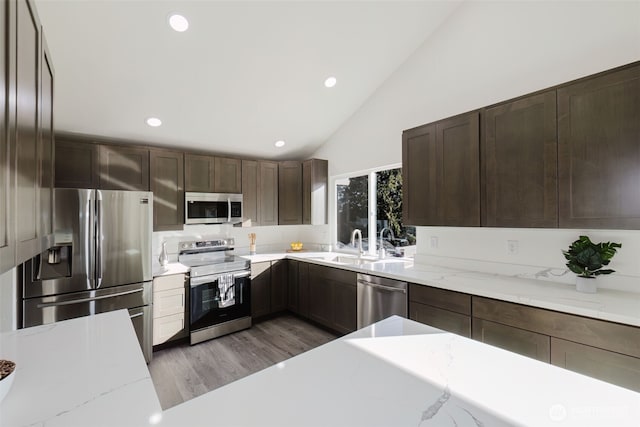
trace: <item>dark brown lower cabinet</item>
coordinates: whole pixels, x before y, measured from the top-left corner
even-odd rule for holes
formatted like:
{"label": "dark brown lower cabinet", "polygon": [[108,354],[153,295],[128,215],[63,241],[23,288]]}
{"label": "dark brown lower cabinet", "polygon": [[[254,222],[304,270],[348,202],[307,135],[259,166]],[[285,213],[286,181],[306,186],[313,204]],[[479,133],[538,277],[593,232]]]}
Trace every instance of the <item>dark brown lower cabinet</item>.
{"label": "dark brown lower cabinet", "polygon": [[467,337],[471,337],[471,296],[467,294],[446,290],[415,284],[409,284],[409,315],[410,319],[450,332]]}
{"label": "dark brown lower cabinet", "polygon": [[268,315],[286,310],[288,305],[288,270],[287,260],[271,261],[256,263],[252,263],[251,268],[251,297],[252,317],[256,319]]}
{"label": "dark brown lower cabinet", "polygon": [[409,301],[409,317],[411,319],[436,328],[470,338],[471,336],[471,319],[469,316],[441,309],[412,301]]}
{"label": "dark brown lower cabinet", "polygon": [[299,310],[298,314],[304,317],[309,317],[310,296],[309,295],[309,264],[305,262],[300,262],[298,266],[298,304]]}
{"label": "dark brown lower cabinet", "polygon": [[287,309],[297,314],[301,313],[300,312],[299,295],[299,270],[300,262],[296,260],[288,260],[288,286]]}
{"label": "dark brown lower cabinet", "polygon": [[635,390],[640,391],[640,328],[611,322],[480,297],[472,296],[472,308],[473,312],[472,327],[473,338],[518,353],[549,362],[555,365]]}
{"label": "dark brown lower cabinet", "polygon": [[640,392],[640,359],[597,348],[560,339],[551,338],[551,364],[622,386],[626,388]]}
{"label": "dark brown lower cabinet", "polygon": [[316,270],[316,266],[310,266],[309,295],[309,318],[314,321],[331,328],[333,327],[332,282],[331,283],[313,274],[314,270]]}
{"label": "dark brown lower cabinet", "polygon": [[253,318],[258,318],[270,314],[271,310],[271,262],[262,262],[260,263],[252,263],[251,268],[251,312]]}
{"label": "dark brown lower cabinet", "polygon": [[329,328],[341,333],[347,333],[357,330],[357,298],[356,273],[340,269],[315,265],[309,265],[309,318]]}
{"label": "dark brown lower cabinet", "polygon": [[528,357],[549,363],[550,359],[550,337],[545,335],[481,319],[473,318],[472,338],[481,342],[505,349]]}
{"label": "dark brown lower cabinet", "polygon": [[347,333],[354,332],[357,328],[357,288],[355,280],[351,283],[341,282],[332,282],[333,294],[332,298],[333,306],[333,327],[337,332]]}
{"label": "dark brown lower cabinet", "polygon": [[273,313],[286,310],[288,305],[288,267],[287,260],[273,261],[271,267],[271,303],[270,312]]}

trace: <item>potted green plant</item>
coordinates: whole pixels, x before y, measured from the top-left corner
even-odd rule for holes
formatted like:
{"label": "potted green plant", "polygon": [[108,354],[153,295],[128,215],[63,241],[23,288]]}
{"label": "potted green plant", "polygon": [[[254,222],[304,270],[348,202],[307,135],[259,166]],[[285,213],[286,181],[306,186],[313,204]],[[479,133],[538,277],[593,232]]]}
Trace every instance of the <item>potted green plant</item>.
{"label": "potted green plant", "polygon": [[576,290],[581,292],[596,293],[596,283],[595,279],[598,275],[611,274],[615,270],[602,268],[609,264],[611,259],[616,254],[616,248],[621,248],[621,244],[609,242],[593,243],[588,236],[580,236],[579,239],[572,243],[567,251],[563,251],[564,256],[568,261],[566,265],[572,272],[578,275],[576,281]]}

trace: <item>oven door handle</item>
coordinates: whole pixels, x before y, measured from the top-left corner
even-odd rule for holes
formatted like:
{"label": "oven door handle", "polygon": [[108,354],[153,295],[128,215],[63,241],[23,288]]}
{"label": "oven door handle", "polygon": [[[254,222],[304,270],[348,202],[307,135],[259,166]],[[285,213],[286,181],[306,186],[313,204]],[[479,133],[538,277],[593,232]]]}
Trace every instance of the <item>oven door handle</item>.
{"label": "oven door handle", "polygon": [[234,280],[238,278],[249,277],[251,273],[248,271],[243,271],[237,273],[224,273],[212,275],[208,275],[196,277],[191,277],[190,282],[190,286],[191,288],[199,286],[207,283],[211,283],[217,281],[221,277],[228,275],[226,274],[230,274],[233,276]]}

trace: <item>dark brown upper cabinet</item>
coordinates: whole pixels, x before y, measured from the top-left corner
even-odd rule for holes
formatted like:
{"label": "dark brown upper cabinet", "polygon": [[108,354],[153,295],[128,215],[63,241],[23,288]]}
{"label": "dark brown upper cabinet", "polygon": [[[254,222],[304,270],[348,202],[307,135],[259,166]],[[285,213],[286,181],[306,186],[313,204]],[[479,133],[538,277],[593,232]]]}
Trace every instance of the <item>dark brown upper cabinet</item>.
{"label": "dark brown upper cabinet", "polygon": [[185,154],[185,191],[192,192],[214,192],[214,180],[215,162],[214,157],[205,155]]}
{"label": "dark brown upper cabinet", "polygon": [[556,91],[552,90],[539,94],[533,95],[485,109],[483,116],[483,128],[481,165],[484,179],[482,189],[482,225],[496,227],[557,227],[557,143],[556,120]]}
{"label": "dark brown upper cabinet", "polygon": [[640,166],[640,63],[632,66],[601,74],[558,89],[558,155],[559,177],[559,225],[563,228],[591,228],[640,229],[640,181],[638,177]]}
{"label": "dark brown upper cabinet", "polygon": [[263,226],[272,225],[278,225],[278,163],[271,161],[258,161],[258,168],[257,197],[257,208],[258,224]]}
{"label": "dark brown upper cabinet", "polygon": [[479,133],[479,115],[477,111],[450,118],[403,132],[403,222],[408,225],[480,226]]}
{"label": "dark brown upper cabinet", "polygon": [[17,204],[16,209],[20,217],[16,222],[16,262],[20,263],[40,252],[40,179],[41,166],[39,152],[39,129],[40,99],[39,95],[40,83],[40,63],[41,59],[40,26],[33,4],[28,0],[15,1],[17,25],[16,41],[16,118],[15,143],[17,172],[16,191]]}
{"label": "dark brown upper cabinet", "polygon": [[242,193],[242,161],[239,159],[220,157],[214,157],[214,192],[219,193]]}
{"label": "dark brown upper cabinet", "polygon": [[403,213],[403,224],[408,225],[426,225],[438,223],[437,201],[438,197],[437,174],[437,168],[435,124],[428,124],[417,128],[404,131],[402,137]]}
{"label": "dark brown upper cabinet", "polygon": [[182,230],[184,222],[184,156],[182,152],[158,149],[150,149],[150,180],[151,190],[154,196],[153,219],[153,227],[154,231],[172,230]]}
{"label": "dark brown upper cabinet", "polygon": [[107,145],[100,145],[99,150],[99,158],[100,188],[107,190],[149,191],[149,149],[142,147]]}
{"label": "dark brown upper cabinet", "polygon": [[302,224],[302,163],[298,161],[285,161],[279,162],[278,169],[278,224],[283,225],[289,225]]}
{"label": "dark brown upper cabinet", "polygon": [[480,226],[480,187],[479,164],[479,112],[472,112],[441,121],[436,124],[436,137],[437,147],[441,150],[439,154],[441,169],[437,178],[440,182],[438,196],[438,213],[441,225],[462,226]]}
{"label": "dark brown upper cabinet", "polygon": [[251,224],[255,226],[274,225],[278,225],[278,162],[266,161],[242,160],[242,167],[243,219],[251,220]]}
{"label": "dark brown upper cabinet", "polygon": [[42,33],[41,80],[40,105],[40,156],[40,235],[45,236],[51,234],[53,230],[53,212],[54,144],[53,110],[54,72],[50,54],[43,34]]}
{"label": "dark brown upper cabinet", "polygon": [[[9,80],[7,61],[9,55],[3,54],[0,58],[0,98],[9,102],[0,102],[0,274],[7,271],[15,265],[15,246],[14,229],[15,222],[13,217],[14,207],[13,189],[14,176],[10,154],[14,151],[10,147],[9,130],[13,128],[15,118],[9,111],[15,111],[15,96],[10,96],[13,91],[13,84]],[[9,15],[13,16],[12,12],[13,2],[1,2],[0,7],[0,22],[6,23]],[[0,31],[0,48],[3,52],[11,52],[8,31]]]}
{"label": "dark brown upper cabinet", "polygon": [[242,160],[242,183],[243,205],[243,220],[252,220],[252,225],[257,225],[258,219],[257,189],[258,181],[258,161],[250,160]]}
{"label": "dark brown upper cabinet", "polygon": [[62,188],[82,188],[97,189],[100,185],[100,180],[98,170],[99,146],[96,144],[78,141],[62,139],[61,137],[56,137],[55,148],[55,187]]}
{"label": "dark brown upper cabinet", "polygon": [[311,159],[302,162],[302,224],[321,225],[327,223],[327,208],[328,186],[328,161],[320,159]]}

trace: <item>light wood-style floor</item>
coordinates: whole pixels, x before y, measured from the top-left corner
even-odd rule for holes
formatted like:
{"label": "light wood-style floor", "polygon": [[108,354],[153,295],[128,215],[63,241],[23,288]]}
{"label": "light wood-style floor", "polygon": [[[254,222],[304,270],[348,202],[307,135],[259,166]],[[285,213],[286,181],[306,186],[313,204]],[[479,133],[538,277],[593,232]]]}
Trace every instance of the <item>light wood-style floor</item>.
{"label": "light wood-style floor", "polygon": [[255,324],[249,329],[191,346],[187,343],[154,352],[152,361],[148,366],[162,408],[166,409],[256,372],[335,339],[336,335],[312,325],[297,317],[287,314]]}

